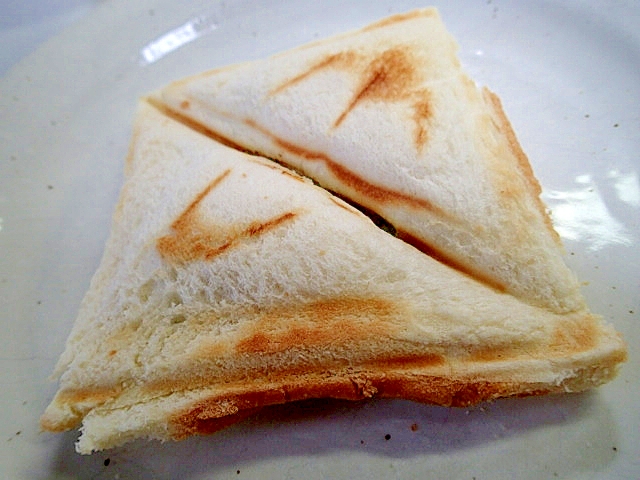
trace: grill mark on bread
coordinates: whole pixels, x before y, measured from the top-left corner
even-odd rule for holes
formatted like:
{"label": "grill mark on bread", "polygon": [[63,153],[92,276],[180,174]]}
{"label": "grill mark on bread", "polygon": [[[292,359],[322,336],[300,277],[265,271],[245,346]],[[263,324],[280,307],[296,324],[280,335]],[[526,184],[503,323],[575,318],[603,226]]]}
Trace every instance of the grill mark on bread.
{"label": "grill mark on bread", "polygon": [[[133,170],[134,166],[135,154],[135,150],[137,146],[141,132],[139,127],[134,127],[131,133],[131,137],[127,153],[125,159],[124,166],[124,170],[125,176],[129,176]],[[121,211],[121,208],[119,203],[116,208]]]}
{"label": "grill mark on bread", "polygon": [[518,140],[512,126],[505,114],[499,97],[487,88],[485,86],[482,91],[483,97],[490,107],[493,114],[493,119],[495,126],[506,138],[510,151],[517,161],[517,165],[525,181],[531,197],[535,201],[536,207],[541,215],[550,234],[557,244],[561,244],[560,236],[554,228],[551,219],[547,213],[546,208],[540,197],[542,189],[538,181],[535,176],[529,161]]}
{"label": "grill mark on bread", "polygon": [[227,169],[206,186],[171,225],[171,233],[158,239],[156,243],[156,247],[161,257],[167,261],[182,263],[197,260],[210,260],[236,245],[244,239],[256,237],[269,231],[291,220],[297,216],[297,212],[287,212],[265,221],[256,221],[241,229],[235,229],[231,227],[221,227],[204,223],[198,216],[198,208],[203,199],[226,178],[230,175],[231,170]]}
{"label": "grill mark on bread", "polygon": [[594,348],[598,337],[597,325],[593,315],[585,315],[579,317],[565,318],[559,321],[555,328],[551,345],[552,350],[557,350],[562,355],[567,355],[567,353],[576,353]]}
{"label": "grill mark on bread", "polygon": [[343,201],[339,201],[336,197],[332,196],[328,196],[328,197],[334,204],[343,209],[349,212],[358,215],[362,213],[353,207],[352,207],[347,203]]}
{"label": "grill mark on bread", "polygon": [[301,150],[295,151],[296,147],[289,143],[278,139],[277,143],[284,148],[295,153],[304,158],[311,160],[322,160],[334,176],[339,179],[342,184],[354,190],[360,194],[381,204],[392,203],[402,203],[413,208],[425,209],[441,217],[448,217],[447,213],[427,200],[416,197],[387,188],[373,183],[366,180],[351,170],[332,160],[328,157]]}
{"label": "grill mark on bread", "polygon": [[183,230],[188,227],[188,224],[191,223],[192,218],[198,206],[204,198],[210,194],[212,190],[218,186],[224,179],[228,177],[231,172],[231,169],[227,169],[208,184],[205,188],[192,202],[171,226],[172,230],[179,231]]}
{"label": "grill mark on bread", "polygon": [[506,286],[494,278],[488,275],[484,272],[480,272],[474,269],[470,266],[438,249],[434,248],[425,241],[420,239],[405,231],[397,230],[396,233],[397,237],[438,261],[438,262],[448,266],[484,284],[501,293],[507,292]]}
{"label": "grill mark on bread", "polygon": [[531,359],[533,357],[531,353],[527,348],[526,342],[507,345],[501,345],[474,347],[470,353],[468,359],[471,362],[502,362],[513,361],[514,359],[521,358]]}
{"label": "grill mark on bread", "polygon": [[382,90],[386,85],[388,88],[388,72],[382,64],[381,69],[372,71],[368,77],[364,79],[364,84],[360,86],[347,107],[338,117],[334,122],[333,127],[336,128],[341,124],[344,119],[355,107],[358,103],[369,98],[375,98],[378,90]]}
{"label": "grill mark on bread", "polygon": [[427,143],[428,137],[428,132],[426,127],[427,121],[432,117],[432,109],[431,104],[426,97],[428,96],[429,91],[424,90],[423,94],[425,98],[417,100],[413,105],[414,111],[413,119],[416,126],[415,129],[415,142],[419,149]]}
{"label": "grill mark on bread", "polygon": [[[534,350],[538,350],[534,357],[543,358],[563,357],[590,350],[596,347],[598,340],[601,336],[595,318],[590,314],[577,314],[559,319],[550,336],[548,347],[541,351],[539,347],[532,346]],[[469,360],[473,362],[479,361],[484,362],[509,361],[518,358],[529,358],[533,356],[526,343],[526,338],[521,343],[504,345],[476,347],[470,354]]]}
{"label": "grill mark on bread", "polygon": [[278,353],[297,348],[310,348],[335,344],[342,344],[385,335],[389,330],[389,321],[398,309],[398,305],[386,300],[374,298],[335,298],[297,306],[293,305],[267,313],[256,324],[251,326],[251,333],[237,343],[236,350],[239,354]]}
{"label": "grill mark on bread", "polygon": [[[381,367],[385,369],[399,369],[411,367],[412,368],[425,368],[445,365],[446,361],[445,356],[435,353],[424,352],[419,354],[405,355],[397,355],[386,358],[378,358],[370,363],[377,368]],[[363,365],[366,366],[368,362],[364,362]]]}
{"label": "grill mark on bread", "polygon": [[333,122],[333,128],[338,128],[350,113],[359,105],[366,102],[409,102],[413,111],[411,118],[415,125],[414,132],[414,144],[419,151],[428,141],[427,126],[432,116],[429,91],[421,86],[422,78],[415,66],[418,62],[411,56],[411,46],[390,48],[371,58],[352,51],[346,51],[328,55],[303,72],[284,82],[270,91],[268,95],[275,95],[326,69],[341,69],[358,76],[358,85],[353,96],[345,108]]}
{"label": "grill mark on bread", "polygon": [[276,136],[265,128],[259,125],[253,119],[245,119],[244,123],[270,138],[275,145],[291,154],[308,161],[315,162],[322,162],[342,185],[355,191],[362,196],[369,198],[380,204],[393,203],[402,203],[412,208],[425,209],[441,217],[447,217],[448,213],[426,200],[374,184],[366,180],[354,172],[343,166],[328,155],[321,152],[312,151]]}
{"label": "grill mark on bread", "polygon": [[281,173],[284,175],[288,176],[293,179],[303,183],[307,183],[306,182],[303,177],[295,173],[290,171],[283,168],[281,168]]}
{"label": "grill mark on bread", "polygon": [[269,95],[275,95],[288,88],[304,80],[317,72],[327,68],[347,68],[352,65],[357,61],[357,56],[354,52],[347,51],[329,55],[319,62],[315,64],[307,70],[284,82],[269,92]]}
{"label": "grill mark on bread", "polygon": [[416,147],[420,149],[426,142],[427,138],[426,124],[433,114],[429,101],[429,93],[427,89],[419,87],[422,79],[415,67],[417,61],[410,56],[410,51],[408,47],[398,47],[384,51],[372,60],[360,74],[360,84],[347,107],[334,122],[333,127],[337,128],[357,105],[365,101],[382,102],[394,102],[410,100],[414,112],[412,118],[415,124],[415,132],[414,139]]}
{"label": "grill mark on bread", "polygon": [[426,9],[421,9],[415,10],[405,13],[396,14],[388,17],[364,27],[361,31],[366,32],[390,26],[420,17],[437,17],[438,15],[435,9],[430,8]]}
{"label": "grill mark on bread", "polygon": [[292,212],[287,212],[264,222],[254,222],[240,232],[229,236],[223,243],[217,245],[220,236],[211,233],[211,227],[197,223],[185,224],[185,229],[175,230],[173,234],[160,238],[157,247],[161,255],[167,261],[187,262],[197,260],[210,260],[236,245],[242,240],[263,234],[296,217],[298,213]]}
{"label": "grill mark on bread", "polygon": [[261,407],[288,403],[294,401],[316,398],[333,398],[349,400],[359,400],[372,397],[373,391],[359,389],[358,383],[343,377],[328,378],[320,374],[315,374],[323,378],[306,378],[302,375],[298,379],[286,377],[279,387],[272,384],[254,385],[251,391],[237,386],[236,390],[212,396],[180,411],[173,415],[169,420],[174,430],[173,438],[178,439],[197,433],[209,433],[219,425],[218,420],[223,420],[228,414],[239,420],[245,417],[244,412],[251,414]]}
{"label": "grill mark on bread", "polygon": [[306,184],[309,180],[303,175],[271,159],[246,152],[249,154],[246,158],[247,161],[257,164],[263,167],[266,167],[279,172],[283,175],[287,176],[293,179]]}
{"label": "grill mark on bread", "polygon": [[[168,117],[196,132],[222,144],[233,149],[247,153],[250,153],[247,149],[228,138],[194,120],[185,114],[169,107],[150,97],[145,99],[149,104]],[[188,100],[183,100],[180,104],[181,108],[186,110],[192,106]]]}
{"label": "grill mark on bread", "polygon": [[256,222],[250,225],[245,231],[245,236],[257,236],[275,228],[276,227],[296,217],[298,213],[292,212],[286,212],[265,222]]}
{"label": "grill mark on bread", "polygon": [[[501,382],[475,381],[471,379],[460,379],[426,375],[411,379],[404,376],[401,372],[395,375],[386,375],[377,382],[381,397],[392,398],[399,398],[438,405],[456,407],[465,407],[498,398],[519,394],[523,396],[535,394],[541,394],[543,389],[535,390],[539,393],[530,393],[525,390],[526,386],[517,383]],[[556,391],[562,391],[562,387],[558,387]]]}

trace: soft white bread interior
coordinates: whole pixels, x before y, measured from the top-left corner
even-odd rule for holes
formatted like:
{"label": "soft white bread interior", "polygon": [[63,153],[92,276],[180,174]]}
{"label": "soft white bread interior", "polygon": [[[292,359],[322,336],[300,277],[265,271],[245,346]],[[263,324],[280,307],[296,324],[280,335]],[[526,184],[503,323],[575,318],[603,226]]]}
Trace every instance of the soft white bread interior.
{"label": "soft white bread interior", "polygon": [[187,122],[201,126],[233,146],[280,161],[312,178],[323,187],[380,215],[396,229],[398,236],[438,259],[526,302],[560,313],[585,309],[578,282],[564,261],[562,246],[539,197],[541,189],[495,94],[474,84],[461,68],[454,39],[447,31],[435,9],[428,8],[390,17],[362,29],[316,42],[261,60],[217,69],[174,82],[154,93],[154,100]]}
{"label": "soft white bread interior", "polygon": [[61,386],[40,421],[46,430],[61,431],[83,426],[77,450],[85,454],[142,437],[165,440],[210,431],[267,405],[314,397],[358,399],[379,395],[449,405],[465,405],[502,396],[584,390],[612,379],[626,354],[623,342],[614,330],[586,310],[560,314],[536,307],[490,287],[426,255],[375,226],[365,215],[308,181],[274,163],[230,149],[172,119],[144,101],[139,104],[123,186],[103,258],[92,281],[56,370]]}

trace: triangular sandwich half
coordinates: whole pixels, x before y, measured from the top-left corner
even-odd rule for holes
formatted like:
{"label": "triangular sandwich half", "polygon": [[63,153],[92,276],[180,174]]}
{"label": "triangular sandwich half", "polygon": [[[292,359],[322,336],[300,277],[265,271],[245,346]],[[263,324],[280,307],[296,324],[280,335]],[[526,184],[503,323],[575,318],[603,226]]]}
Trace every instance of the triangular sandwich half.
{"label": "triangular sandwich half", "polygon": [[201,126],[233,146],[277,160],[307,175],[326,189],[379,215],[397,230],[397,236],[435,257],[499,290],[508,292],[527,302],[560,313],[585,308],[577,280],[564,263],[562,246],[539,197],[541,189],[495,94],[478,86],[463,72],[456,54],[458,48],[435,9],[423,9],[387,18],[360,30],[322,40],[261,60],[217,69],[178,81],[156,92],[155,100],[187,121]]}
{"label": "triangular sandwich half", "polygon": [[230,149],[160,113],[144,101],[139,107],[126,169],[126,178],[115,213],[110,238],[58,365],[59,390],[40,421],[46,430],[57,431],[83,427],[77,450],[84,453],[116,446],[136,438],[175,439],[210,431],[267,405],[318,397],[361,399],[377,395],[450,405],[466,405],[496,397],[582,390],[612,379],[626,352],[617,332],[586,311],[559,315],[499,292],[435,260],[375,226],[369,218],[319,187],[274,163]]}

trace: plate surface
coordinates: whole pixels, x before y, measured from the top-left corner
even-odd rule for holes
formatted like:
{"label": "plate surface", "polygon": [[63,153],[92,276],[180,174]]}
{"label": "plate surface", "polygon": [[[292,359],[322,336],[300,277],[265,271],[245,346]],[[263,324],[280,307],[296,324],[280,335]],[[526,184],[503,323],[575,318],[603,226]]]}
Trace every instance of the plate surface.
{"label": "plate surface", "polygon": [[56,389],[47,378],[63,348],[80,302],[101,256],[119,188],[136,98],[178,77],[234,62],[262,57],[305,42],[364,25],[389,14],[425,5],[410,1],[226,1],[112,0],[95,3],[67,2],[74,9],[54,18],[52,29],[38,22],[19,31],[35,40],[82,16],[7,71],[0,81],[0,456],[0,477],[11,479],[75,478],[197,479],[202,478],[412,478],[499,479],[506,478],[636,479],[640,477],[639,327],[640,266],[640,3],[620,0],[604,9],[589,1],[505,2],[494,0],[434,2],[459,43],[461,60],[473,79],[497,92],[544,189],[544,198],[567,248],[567,261],[585,283],[584,291],[593,309],[615,324],[629,343],[630,358],[615,381],[589,394],[499,401],[468,409],[448,409],[401,401],[381,400],[361,403],[311,402],[272,409],[215,435],[173,443],[141,442],[90,456],[78,456],[72,447],[78,433],[55,435],[39,432],[38,419]]}

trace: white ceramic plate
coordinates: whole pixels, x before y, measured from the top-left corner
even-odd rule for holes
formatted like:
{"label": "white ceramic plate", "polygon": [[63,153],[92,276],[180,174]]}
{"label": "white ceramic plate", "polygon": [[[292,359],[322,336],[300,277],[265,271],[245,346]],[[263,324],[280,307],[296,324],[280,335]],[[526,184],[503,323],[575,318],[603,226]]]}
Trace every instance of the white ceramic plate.
{"label": "white ceramic plate", "polygon": [[498,93],[540,180],[557,227],[565,241],[570,265],[586,283],[585,292],[593,309],[614,323],[629,342],[630,358],[615,381],[589,394],[501,401],[469,409],[447,409],[400,401],[375,401],[362,403],[320,402],[282,407],[214,435],[173,443],[140,442],[91,456],[78,456],[72,447],[78,433],[54,435],[39,432],[38,418],[56,389],[47,379],[68,335],[78,306],[101,255],[120,183],[136,97],[181,76],[233,62],[256,58],[421,5],[411,1],[219,1],[100,1],[81,19],[8,71],[0,83],[0,475],[9,479],[70,478],[86,479],[313,478],[599,479],[640,478],[639,340],[640,252],[640,5],[633,0],[613,2],[605,9],[589,1],[507,2],[492,0],[439,2],[440,14],[461,45],[460,56],[469,74]]}

